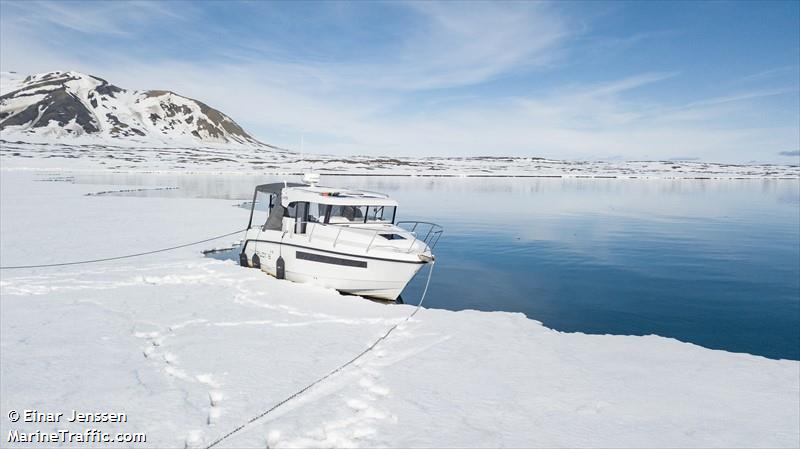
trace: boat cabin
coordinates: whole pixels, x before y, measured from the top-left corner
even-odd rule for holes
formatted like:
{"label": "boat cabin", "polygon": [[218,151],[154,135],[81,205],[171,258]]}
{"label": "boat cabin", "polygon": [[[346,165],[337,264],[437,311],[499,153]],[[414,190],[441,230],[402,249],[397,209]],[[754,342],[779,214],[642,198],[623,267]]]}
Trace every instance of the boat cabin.
{"label": "boat cabin", "polygon": [[307,282],[348,293],[394,301],[422,266],[434,260],[433,249],[443,231],[442,227],[434,223],[418,221],[396,221],[397,202],[386,195],[376,192],[319,186],[313,177],[309,177],[307,184],[282,182],[257,186],[253,196],[248,227],[240,256],[241,265],[260,269],[277,278],[300,282]]}
{"label": "boat cabin", "polygon": [[344,189],[293,183],[272,183],[258,186],[254,194],[248,229],[255,225],[265,230],[292,231],[299,234],[305,233],[309,223],[317,223],[369,228],[384,225],[394,225],[397,202],[386,195],[375,192]]}

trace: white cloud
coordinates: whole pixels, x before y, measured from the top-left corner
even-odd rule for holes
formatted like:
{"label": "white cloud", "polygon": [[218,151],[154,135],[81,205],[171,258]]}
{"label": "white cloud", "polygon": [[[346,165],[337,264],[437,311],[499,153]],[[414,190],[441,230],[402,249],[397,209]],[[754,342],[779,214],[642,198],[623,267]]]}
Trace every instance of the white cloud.
{"label": "white cloud", "polygon": [[174,20],[184,17],[159,3],[151,1],[106,2],[67,2],[33,1],[31,2],[3,2],[7,13],[14,15],[14,23],[3,23],[7,26],[13,26],[32,27],[40,31],[46,27],[60,27],[86,34],[129,36],[136,32],[136,27],[144,23],[151,23],[155,18],[162,19],[166,18]]}
{"label": "white cloud", "polygon": [[[301,133],[305,135],[305,151],[342,154],[445,155],[505,154],[568,158],[666,159],[680,155],[723,161],[770,160],[778,151],[800,147],[797,127],[734,126],[756,99],[795,93],[797,89],[754,89],[683,102],[650,99],[637,95],[637,89],[654,86],[681,76],[678,72],[647,72],[594,83],[566,82],[543,93],[519,93],[507,96],[472,94],[462,88],[517,73],[547,69],[563,56],[563,47],[570,37],[568,20],[539,3],[484,4],[480,3],[450,4],[412,3],[407,5],[418,19],[393,53],[363,61],[281,61],[230,49],[229,57],[198,61],[161,58],[157,52],[145,59],[96,44],[87,60],[84,47],[66,51],[47,42],[41,24],[27,28],[3,24],[0,63],[2,70],[36,71],[72,69],[86,71],[124,87],[142,89],[170,89],[205,102],[225,112],[263,140],[282,146],[296,147]],[[83,27],[82,20],[71,15],[62,26],[114,37],[124,20],[149,20],[135,12],[116,11],[107,6],[85,16],[93,25]],[[442,90],[461,86],[459,93],[443,100]],[[45,22],[52,22],[58,15],[50,8]],[[425,96],[434,89],[438,95]]]}
{"label": "white cloud", "polygon": [[487,3],[471,2],[456,4],[421,2],[415,2],[408,5],[420,15],[422,25],[409,35],[402,53],[396,57],[378,80],[380,86],[390,88],[422,89],[479,83],[488,79],[522,68],[540,67],[552,62],[565,38],[569,35],[568,26],[564,18],[552,12],[546,5],[539,3]]}

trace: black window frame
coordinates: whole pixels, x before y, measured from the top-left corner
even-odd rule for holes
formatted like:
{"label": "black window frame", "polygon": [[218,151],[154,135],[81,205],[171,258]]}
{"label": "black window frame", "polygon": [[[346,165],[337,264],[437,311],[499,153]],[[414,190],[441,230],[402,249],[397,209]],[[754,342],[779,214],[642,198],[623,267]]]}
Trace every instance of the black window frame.
{"label": "black window frame", "polygon": [[299,202],[296,210],[300,213],[296,213],[295,226],[295,233],[304,234],[306,233],[306,228],[307,228],[309,208],[310,206],[309,202]]}
{"label": "black window frame", "polygon": [[332,207],[332,205],[328,204],[323,204],[325,207],[325,212],[323,220],[324,225],[329,223]]}
{"label": "black window frame", "polygon": [[308,218],[309,203],[297,201],[289,203],[287,207],[284,210],[284,217],[289,218],[293,218],[295,222],[294,227],[294,233],[298,234],[302,234],[306,233]]}

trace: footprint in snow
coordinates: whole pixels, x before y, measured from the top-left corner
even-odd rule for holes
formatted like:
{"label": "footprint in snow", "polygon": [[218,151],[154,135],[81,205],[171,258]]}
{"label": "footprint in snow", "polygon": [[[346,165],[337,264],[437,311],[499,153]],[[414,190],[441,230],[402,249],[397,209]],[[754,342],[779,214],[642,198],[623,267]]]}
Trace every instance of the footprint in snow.
{"label": "footprint in snow", "polygon": [[216,424],[216,423],[218,419],[222,414],[222,410],[220,408],[216,407],[211,407],[208,414],[207,419],[207,425],[211,426]]}
{"label": "footprint in snow", "polygon": [[185,449],[196,449],[205,447],[202,435],[202,431],[198,430],[191,430],[185,438],[185,442],[184,445]]}
{"label": "footprint in snow", "polygon": [[268,433],[267,438],[266,445],[267,449],[276,447],[280,441],[281,433],[277,430],[273,430]]}
{"label": "footprint in snow", "polygon": [[380,396],[387,396],[390,391],[389,389],[375,384],[375,383],[372,379],[368,377],[363,377],[359,382],[359,386],[371,393]]}
{"label": "footprint in snow", "polygon": [[218,388],[219,384],[215,381],[212,375],[207,373],[205,374],[199,374],[195,376],[196,380],[201,383],[213,388]]}
{"label": "footprint in snow", "polygon": [[143,350],[143,354],[145,358],[149,358],[154,351],[155,350],[153,346],[151,345],[144,348],[146,349]]}
{"label": "footprint in snow", "polygon": [[209,400],[211,407],[215,407],[223,400],[224,396],[222,392],[220,391],[213,390],[209,392]]}
{"label": "footprint in snow", "polygon": [[368,406],[366,403],[357,399],[352,399],[347,401],[347,405],[351,408],[357,411],[365,410]]}
{"label": "footprint in snow", "polygon": [[389,389],[381,386],[376,385],[370,388],[369,387],[369,391],[374,394],[381,396],[388,396],[388,395],[390,391]]}
{"label": "footprint in snow", "polygon": [[172,366],[168,366],[165,368],[165,372],[170,375],[179,379],[184,380],[188,379],[189,376],[182,370],[174,367]]}

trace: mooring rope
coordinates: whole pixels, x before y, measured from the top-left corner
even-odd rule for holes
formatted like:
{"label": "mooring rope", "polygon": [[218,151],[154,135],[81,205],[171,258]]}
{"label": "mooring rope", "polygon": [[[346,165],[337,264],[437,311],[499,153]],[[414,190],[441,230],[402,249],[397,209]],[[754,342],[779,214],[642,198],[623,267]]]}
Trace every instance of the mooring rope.
{"label": "mooring rope", "polygon": [[125,255],[112,257],[94,259],[69,262],[34,265],[0,266],[0,270],[20,269],[39,268],[53,267],[86,264],[109,261],[137,257],[152,254],[159,253],[196,245],[237,234],[246,230],[246,228],[233,232],[193,242],[175,246],[144,252]]}
{"label": "mooring rope", "polygon": [[282,400],[263,412],[253,417],[249,420],[235,428],[211,443],[205,449],[212,448],[243,429],[254,422],[260,419],[292,400],[296,398],[320,383],[346,368],[374,349],[378,344],[387,338],[395,329],[415,316],[422,306],[424,300],[429,286],[435,262],[431,261],[429,272],[423,292],[420,300],[413,312],[392,326],[381,336],[368,347],[351,359],[313,382]]}
{"label": "mooring rope", "polygon": [[[303,388],[292,394],[258,415],[230,431],[207,446],[206,449],[210,449],[243,429],[249,425],[267,415],[293,399],[301,395],[315,386],[351,365],[375,348],[381,342],[388,338],[395,329],[415,316],[421,308],[427,293],[432,275],[435,262],[431,261],[428,275],[420,301],[412,312],[402,320],[392,326],[369,346],[354,357]],[[195,245],[230,236],[246,230],[242,229],[237,231],[189,243],[150,251],[119,256],[86,260],[69,262],[33,265],[5,266],[0,266],[0,269],[18,269],[41,268],[85,264],[124,259],[169,251]]]}

